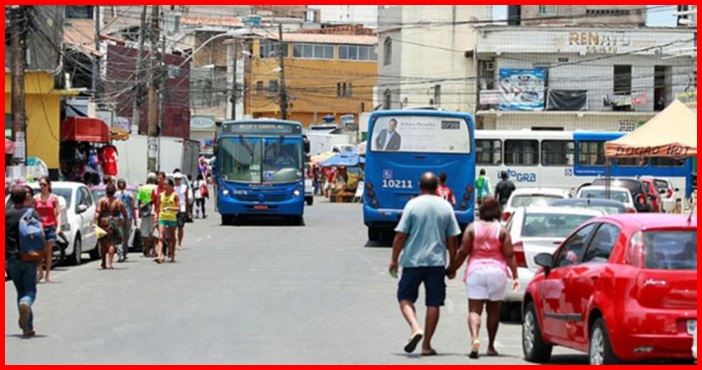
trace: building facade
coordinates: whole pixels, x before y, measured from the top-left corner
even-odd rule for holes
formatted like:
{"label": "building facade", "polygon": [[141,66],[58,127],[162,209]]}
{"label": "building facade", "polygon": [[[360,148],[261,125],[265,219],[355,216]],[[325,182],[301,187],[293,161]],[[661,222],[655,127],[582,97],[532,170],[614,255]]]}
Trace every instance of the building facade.
{"label": "building facade", "polygon": [[309,9],[319,10],[320,13],[319,22],[323,24],[355,24],[362,25],[369,28],[376,28],[378,23],[378,5],[310,5]]}
{"label": "building facade", "polygon": [[474,51],[478,35],[475,30],[476,20],[489,20],[492,16],[492,6],[384,6],[379,9],[378,28],[378,84],[376,94],[376,105],[384,109],[400,109],[410,106],[422,106],[431,105],[452,111],[475,112],[476,106],[475,78],[477,74],[474,57]]}
{"label": "building facade", "polygon": [[508,11],[513,25],[542,25],[559,26],[571,25],[586,26],[603,25],[609,27],[642,27],[646,25],[647,11],[647,6],[629,6],[613,5],[597,6],[589,5],[585,6],[551,5],[524,5],[520,6],[509,6]]}
{"label": "building facade", "polygon": [[[323,116],[332,115],[338,120],[343,116],[352,115],[357,123],[360,113],[371,111],[373,107],[373,89],[377,82],[377,37],[371,36],[295,33],[283,34],[282,50],[284,62],[285,84],[288,100],[288,119],[299,121],[307,126],[322,122]],[[281,86],[281,70],[278,57],[278,40],[272,33],[263,33],[265,37],[251,41],[251,55],[247,63],[244,93],[246,114],[256,118],[281,118],[280,96]]]}
{"label": "building facade", "polygon": [[543,27],[490,27],[481,27],[477,45],[479,104],[477,115],[478,126],[487,129],[530,129],[631,131],[671,103],[680,93],[696,89],[696,61],[689,57],[673,57],[678,50],[694,46],[695,34],[692,30],[670,28],[662,29],[640,28],[623,29],[615,28]]}

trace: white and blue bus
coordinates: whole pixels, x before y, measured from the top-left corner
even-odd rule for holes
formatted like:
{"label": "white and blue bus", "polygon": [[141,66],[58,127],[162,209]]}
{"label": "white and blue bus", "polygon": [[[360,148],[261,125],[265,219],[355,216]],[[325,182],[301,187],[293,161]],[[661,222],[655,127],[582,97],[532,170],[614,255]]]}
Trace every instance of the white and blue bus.
{"label": "white and blue bus", "polygon": [[689,159],[659,158],[632,158],[612,160],[608,169],[604,148],[605,142],[617,139],[625,134],[624,132],[555,131],[509,130],[475,130],[476,152],[476,172],[484,168],[495,186],[502,171],[506,171],[517,187],[538,187],[561,188],[575,191],[581,184],[590,182],[597,177],[605,177],[608,172],[611,177],[629,177],[644,176],[668,179],[680,192],[671,195],[679,199],[689,198],[693,189],[693,161]]}
{"label": "white and blue bus", "polygon": [[392,235],[392,230],[398,223],[404,207],[409,200],[420,194],[419,179],[423,173],[430,171],[438,175],[444,171],[448,177],[447,185],[452,189],[456,196],[455,214],[462,229],[474,220],[475,153],[473,132],[475,123],[471,114],[426,110],[401,110],[399,111],[381,111],[373,112],[369,119],[365,169],[364,212],[364,223],[368,229],[368,239],[374,241],[379,240],[385,235]]}
{"label": "white and blue bus", "polygon": [[302,132],[302,125],[298,122],[267,119],[257,119],[223,122],[217,143],[216,156],[217,158],[214,171],[217,209],[221,216],[223,225],[233,223],[241,216],[279,216],[287,218],[298,224],[303,224],[304,204],[304,164],[306,156]]}

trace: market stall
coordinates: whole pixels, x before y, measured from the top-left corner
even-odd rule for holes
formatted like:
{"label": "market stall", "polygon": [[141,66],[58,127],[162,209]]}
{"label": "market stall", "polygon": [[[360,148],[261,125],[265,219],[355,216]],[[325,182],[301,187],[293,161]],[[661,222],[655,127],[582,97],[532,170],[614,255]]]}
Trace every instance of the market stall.
{"label": "market stall", "polygon": [[117,176],[117,149],[111,144],[111,140],[125,140],[129,138],[129,132],[109,127],[105,122],[99,119],[86,117],[68,117],[61,125],[60,167],[62,176],[66,181],[82,182],[91,185],[96,185],[102,183],[104,176]]}
{"label": "market stall", "polygon": [[333,182],[329,190],[329,198],[331,202],[352,202],[356,193],[358,184],[363,181],[363,172],[361,165],[365,162],[364,158],[360,156],[356,150],[345,150],[344,152],[339,153],[320,163],[320,166],[328,171],[332,171],[333,177]]}

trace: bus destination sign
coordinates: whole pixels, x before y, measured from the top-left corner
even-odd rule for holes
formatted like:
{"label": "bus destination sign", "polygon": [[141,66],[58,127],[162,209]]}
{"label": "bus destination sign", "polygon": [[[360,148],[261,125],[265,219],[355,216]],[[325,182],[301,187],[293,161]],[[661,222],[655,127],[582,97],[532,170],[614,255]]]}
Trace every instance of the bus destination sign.
{"label": "bus destination sign", "polygon": [[288,135],[301,134],[301,127],[297,125],[270,123],[234,123],[232,124],[225,124],[222,130],[224,134],[250,134],[273,135]]}

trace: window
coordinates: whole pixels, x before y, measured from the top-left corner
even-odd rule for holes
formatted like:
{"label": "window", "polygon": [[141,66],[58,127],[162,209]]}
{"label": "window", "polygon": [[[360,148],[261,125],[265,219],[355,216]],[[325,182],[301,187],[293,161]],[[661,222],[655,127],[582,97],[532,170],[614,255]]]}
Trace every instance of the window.
{"label": "window", "polygon": [[352,97],[352,84],[350,83],[337,83],[337,97]]}
{"label": "window", "polygon": [[578,230],[570,239],[568,239],[558,251],[554,260],[554,268],[565,267],[578,264],[581,258],[579,258],[583,248],[590,237],[590,234],[594,231],[596,224],[590,224]]}
{"label": "window", "polygon": [[262,94],[263,92],[263,81],[257,81],[256,84],[256,93],[258,94]]}
{"label": "window", "polygon": [[614,65],[614,90],[613,95],[619,95],[628,96],[632,95],[632,69],[631,65]]}
{"label": "window", "polygon": [[94,19],[94,6],[65,6],[65,17],[68,19]]}
{"label": "window", "polygon": [[692,271],[697,270],[697,231],[679,230],[681,231],[653,231],[644,233],[644,247],[645,267],[648,269],[663,270],[685,270]]}
{"label": "window", "polygon": [[539,144],[537,140],[505,140],[505,164],[510,165],[533,166],[539,164],[538,153],[538,148]]}
{"label": "window", "polygon": [[278,88],[278,81],[276,80],[270,80],[268,86],[268,92],[271,93],[277,93],[279,89]]}
{"label": "window", "polygon": [[644,167],[648,166],[648,159],[646,158],[640,157],[642,158],[620,158],[616,159],[616,163],[618,166],[627,167]]}
{"label": "window", "polygon": [[557,14],[556,10],[556,6],[550,5],[542,5],[540,6],[539,7],[539,15],[542,16],[552,16]]}
{"label": "window", "polygon": [[334,46],[329,44],[313,44],[293,43],[293,58],[312,59],[334,59]]}
{"label": "window", "polygon": [[[571,231],[575,229],[592,218],[592,216],[588,215],[548,213],[542,213],[526,212],[523,220],[522,237],[560,238],[565,238],[569,235]],[[548,197],[543,199],[548,202]]]}
{"label": "window", "polygon": [[574,166],[574,159],[575,145],[573,141],[559,140],[544,140],[541,144],[541,164],[544,166]]}
{"label": "window", "polygon": [[620,235],[620,231],[616,226],[605,223],[598,229],[593,238],[583,257],[583,263],[593,262],[594,263],[604,263],[608,261],[614,247]]}
{"label": "window", "polygon": [[485,139],[475,139],[476,147],[476,164],[481,165],[486,165],[491,166],[493,165],[498,166],[502,164],[502,144],[501,140]]}
{"label": "window", "polygon": [[604,153],[604,142],[583,141],[578,143],[578,164],[585,166],[601,166],[605,165],[606,159]]}
{"label": "window", "polygon": [[392,62],[392,39],[389,37],[385,38],[383,54],[384,52],[383,63],[385,65],[390,65]]}
{"label": "window", "polygon": [[439,106],[440,106],[441,102],[441,85],[435,85],[434,88],[434,105]]}
{"label": "window", "polygon": [[346,86],[346,92],[344,96],[348,97],[352,97],[353,96],[352,89],[352,85],[351,83],[347,83]]}
{"label": "window", "polygon": [[[279,56],[278,50],[279,44],[277,41],[269,40],[261,40],[259,47],[260,58],[278,58]],[[287,58],[289,55],[289,50],[288,43],[282,43],[281,50],[284,58]]]}
{"label": "window", "polygon": [[86,205],[87,207],[91,207],[93,204],[93,200],[91,195],[87,188],[81,188],[82,198],[81,203]]}
{"label": "window", "polygon": [[685,161],[667,157],[652,157],[654,158],[650,158],[652,166],[655,167],[680,167],[684,166],[685,162]]}
{"label": "window", "polygon": [[377,54],[375,51],[373,46],[349,45],[339,45],[339,60],[375,61],[377,60]]}

